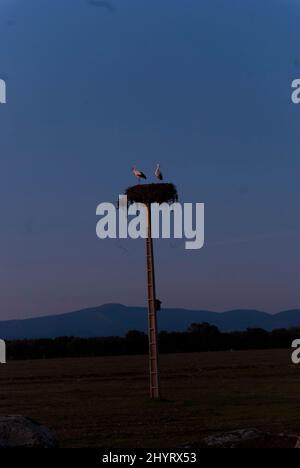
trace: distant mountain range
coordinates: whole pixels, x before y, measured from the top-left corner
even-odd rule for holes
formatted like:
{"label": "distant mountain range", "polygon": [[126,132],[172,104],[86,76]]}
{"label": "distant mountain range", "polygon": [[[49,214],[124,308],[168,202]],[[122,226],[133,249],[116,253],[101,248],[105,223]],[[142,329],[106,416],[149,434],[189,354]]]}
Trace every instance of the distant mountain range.
{"label": "distant mountain range", "polygon": [[[62,336],[93,337],[98,336],[122,336],[132,329],[147,332],[147,313],[146,308],[125,306],[121,304],[106,304],[101,306],[63,314],[20,320],[4,321],[0,322],[0,338],[7,340],[11,339],[36,338],[51,338]],[[187,329],[191,323],[207,322],[216,326],[222,331],[236,331],[256,327],[272,330],[278,328],[300,327],[300,310],[288,310],[273,315],[255,310],[235,310],[219,313],[215,312],[180,309],[162,309],[158,314],[159,330],[174,331],[182,331]]]}

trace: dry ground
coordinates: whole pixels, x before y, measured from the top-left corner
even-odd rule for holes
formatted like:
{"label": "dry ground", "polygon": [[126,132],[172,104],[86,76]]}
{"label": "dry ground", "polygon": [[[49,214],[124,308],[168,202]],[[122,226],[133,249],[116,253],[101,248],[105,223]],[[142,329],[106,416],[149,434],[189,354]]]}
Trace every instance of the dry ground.
{"label": "dry ground", "polygon": [[10,362],[0,367],[0,414],[22,414],[32,417],[56,431],[62,447],[149,448],[171,448],[186,442],[197,442],[203,437],[218,432],[250,427],[277,432],[300,433],[300,366],[291,366],[290,351],[264,351],[165,355],[161,356],[161,370],[164,401],[152,402],[148,400],[147,356],[113,357],[47,360]]}

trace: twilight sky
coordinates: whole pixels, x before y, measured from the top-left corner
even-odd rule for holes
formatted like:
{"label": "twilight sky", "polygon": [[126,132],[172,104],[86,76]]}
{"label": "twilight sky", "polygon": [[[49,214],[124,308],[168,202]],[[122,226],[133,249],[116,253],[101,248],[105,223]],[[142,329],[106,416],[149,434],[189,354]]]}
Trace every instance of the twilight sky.
{"label": "twilight sky", "polygon": [[0,200],[1,218],[0,241],[0,319],[20,318],[59,313],[109,302],[146,305],[145,245],[143,241],[100,241],[95,234],[97,204],[103,201],[114,201],[133,180],[130,169],[134,163],[149,175],[159,161],[167,180],[177,185],[181,201],[206,203],[206,246],[200,251],[185,251],[183,241],[156,241],[158,295],[166,307],[175,306],[216,310],[236,308],[256,308],[272,312],[300,306],[300,184],[300,107],[291,103],[291,81],[300,77],[300,0],[114,0],[110,2],[79,0],[0,0],[0,77],[8,82],[8,104],[0,106]]}

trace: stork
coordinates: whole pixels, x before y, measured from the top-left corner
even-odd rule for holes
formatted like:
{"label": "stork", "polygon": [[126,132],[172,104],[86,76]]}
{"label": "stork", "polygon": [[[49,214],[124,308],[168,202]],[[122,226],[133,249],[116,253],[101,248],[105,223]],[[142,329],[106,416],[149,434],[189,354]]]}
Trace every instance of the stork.
{"label": "stork", "polygon": [[134,175],[139,181],[140,184],[141,179],[147,179],[147,178],[144,173],[140,171],[134,166],[132,167],[132,171]]}
{"label": "stork", "polygon": [[157,166],[155,172],[155,176],[161,181],[163,180],[163,176],[160,168],[160,164],[157,164]]}

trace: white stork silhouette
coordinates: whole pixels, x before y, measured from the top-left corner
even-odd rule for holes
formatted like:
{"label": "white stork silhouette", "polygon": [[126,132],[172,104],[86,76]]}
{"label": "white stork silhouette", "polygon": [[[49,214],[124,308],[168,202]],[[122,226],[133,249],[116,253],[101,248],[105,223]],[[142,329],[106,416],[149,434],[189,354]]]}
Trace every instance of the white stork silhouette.
{"label": "white stork silhouette", "polygon": [[160,168],[160,164],[157,164],[157,166],[155,172],[155,176],[161,181],[163,180],[163,176]]}
{"label": "white stork silhouette", "polygon": [[146,175],[142,172],[138,170],[134,165],[132,168],[132,171],[134,175],[139,181],[140,184],[141,179],[147,179]]}

